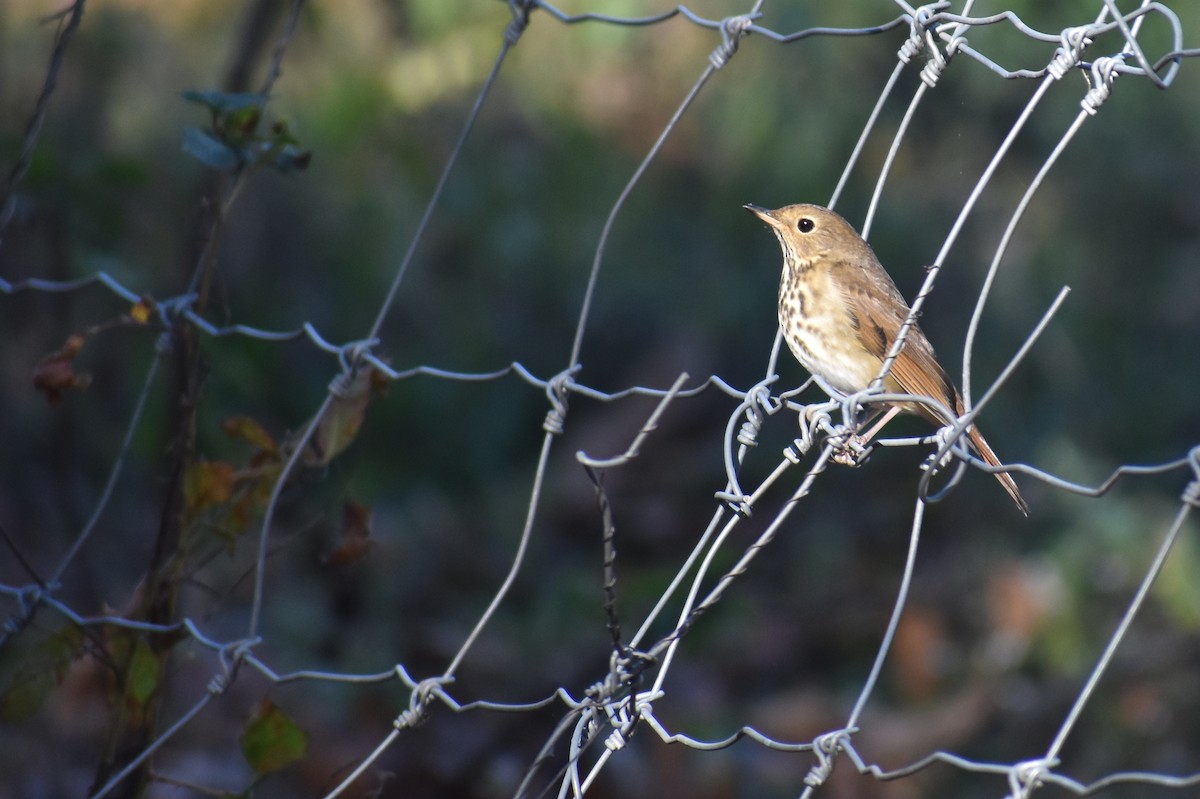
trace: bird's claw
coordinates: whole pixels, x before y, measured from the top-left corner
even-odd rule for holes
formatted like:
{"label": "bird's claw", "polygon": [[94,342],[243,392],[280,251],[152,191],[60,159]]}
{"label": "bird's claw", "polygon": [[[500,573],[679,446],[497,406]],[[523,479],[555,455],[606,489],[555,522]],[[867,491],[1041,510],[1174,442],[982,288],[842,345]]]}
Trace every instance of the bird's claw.
{"label": "bird's claw", "polygon": [[833,449],[831,460],[835,463],[851,467],[861,466],[869,457],[874,448],[867,445],[867,439],[857,433],[845,436],[830,439]]}

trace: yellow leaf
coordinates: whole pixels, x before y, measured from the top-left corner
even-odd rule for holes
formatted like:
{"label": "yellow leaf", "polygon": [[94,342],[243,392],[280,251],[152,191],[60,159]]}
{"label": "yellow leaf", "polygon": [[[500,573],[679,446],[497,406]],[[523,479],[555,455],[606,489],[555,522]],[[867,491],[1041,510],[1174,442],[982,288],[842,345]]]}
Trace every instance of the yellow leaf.
{"label": "yellow leaf", "polygon": [[222,423],[222,429],[230,438],[240,439],[268,453],[276,453],[277,446],[274,440],[264,427],[251,417],[244,415],[238,415],[225,419]]}
{"label": "yellow leaf", "polygon": [[303,457],[303,465],[313,468],[323,467],[329,463],[349,446],[357,436],[361,428],[369,401],[386,387],[386,383],[373,367],[359,371],[352,379],[344,383],[320,420],[306,447]]}
{"label": "yellow leaf", "polygon": [[185,473],[184,489],[186,506],[189,511],[196,512],[212,506],[228,502],[232,494],[235,480],[235,472],[231,463],[198,461],[189,465]]}
{"label": "yellow leaf", "polygon": [[133,305],[129,313],[129,317],[135,322],[143,325],[148,323],[154,309],[154,303],[151,298],[144,296]]}
{"label": "yellow leaf", "polygon": [[266,698],[252,718],[248,720],[240,739],[243,755],[258,775],[268,774],[302,758],[307,750],[308,734]]}

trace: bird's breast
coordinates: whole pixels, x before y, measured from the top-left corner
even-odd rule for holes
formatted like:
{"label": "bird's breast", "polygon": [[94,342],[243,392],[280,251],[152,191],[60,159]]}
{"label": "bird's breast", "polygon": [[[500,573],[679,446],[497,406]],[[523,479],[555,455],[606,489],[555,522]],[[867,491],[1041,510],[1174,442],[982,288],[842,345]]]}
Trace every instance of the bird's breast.
{"label": "bird's breast", "polygon": [[790,350],[805,368],[838,391],[848,394],[866,389],[878,372],[881,361],[865,349],[860,340],[860,324],[839,288],[833,283],[827,270],[811,269],[802,271],[790,266],[785,267],[780,287],[778,309],[779,323]]}

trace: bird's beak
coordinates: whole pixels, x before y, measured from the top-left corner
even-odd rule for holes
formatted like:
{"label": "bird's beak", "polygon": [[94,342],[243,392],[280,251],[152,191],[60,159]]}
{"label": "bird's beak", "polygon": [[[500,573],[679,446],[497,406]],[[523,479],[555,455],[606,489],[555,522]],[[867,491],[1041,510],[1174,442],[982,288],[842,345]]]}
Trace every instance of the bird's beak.
{"label": "bird's beak", "polygon": [[753,204],[744,204],[744,208],[754,214],[770,226],[774,228],[780,228],[780,223],[772,211],[763,207]]}

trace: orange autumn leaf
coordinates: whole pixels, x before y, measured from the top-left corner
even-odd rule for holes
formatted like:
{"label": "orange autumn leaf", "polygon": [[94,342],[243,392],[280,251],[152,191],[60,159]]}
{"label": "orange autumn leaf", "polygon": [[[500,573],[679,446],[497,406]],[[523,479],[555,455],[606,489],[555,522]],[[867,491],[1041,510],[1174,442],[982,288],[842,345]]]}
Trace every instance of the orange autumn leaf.
{"label": "orange autumn leaf", "polygon": [[232,438],[242,440],[267,453],[274,453],[278,450],[275,441],[262,425],[247,415],[237,415],[224,420],[221,426],[226,435]]}
{"label": "orange autumn leaf", "polygon": [[45,393],[48,400],[53,407],[59,405],[67,391],[80,391],[87,388],[91,381],[91,376],[86,373],[75,373],[73,366],[73,360],[81,350],[86,340],[83,336],[76,334],[69,337],[63,347],[42,359],[34,369],[33,382],[35,388]]}
{"label": "orange autumn leaf", "polygon": [[341,543],[323,559],[325,563],[332,566],[344,566],[363,558],[371,548],[370,534],[371,530],[371,509],[348,501],[343,505],[341,536]]}
{"label": "orange autumn leaf", "polygon": [[212,506],[228,502],[232,494],[235,480],[235,470],[231,464],[224,462],[197,461],[189,465],[185,473],[184,493],[186,506],[189,511],[196,512]]}

